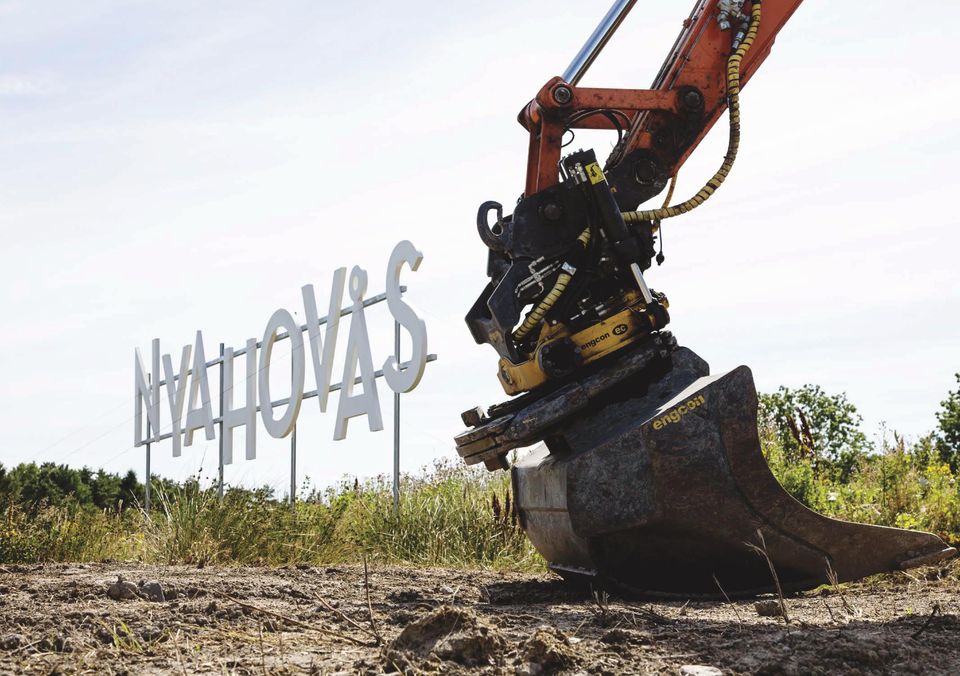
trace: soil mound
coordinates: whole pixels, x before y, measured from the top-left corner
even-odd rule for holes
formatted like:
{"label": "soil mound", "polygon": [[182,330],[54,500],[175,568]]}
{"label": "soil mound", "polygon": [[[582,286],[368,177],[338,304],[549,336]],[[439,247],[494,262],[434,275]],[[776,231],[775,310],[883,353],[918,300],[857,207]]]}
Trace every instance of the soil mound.
{"label": "soil mound", "polygon": [[444,670],[443,662],[451,662],[465,666],[476,667],[500,664],[506,643],[498,629],[484,622],[471,610],[446,606],[441,606],[407,625],[397,637],[383,652],[384,664],[403,671]]}
{"label": "soil mound", "polygon": [[553,674],[575,665],[577,661],[577,655],[566,635],[557,629],[549,627],[541,627],[536,630],[533,635],[521,644],[518,651],[518,658],[517,673],[534,675],[539,674]]}

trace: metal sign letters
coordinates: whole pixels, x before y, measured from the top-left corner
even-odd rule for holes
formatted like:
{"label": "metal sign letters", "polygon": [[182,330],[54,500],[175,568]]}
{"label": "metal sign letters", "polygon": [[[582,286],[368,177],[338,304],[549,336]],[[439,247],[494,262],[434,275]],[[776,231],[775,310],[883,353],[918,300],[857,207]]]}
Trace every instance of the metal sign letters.
{"label": "metal sign letters", "polygon": [[[260,342],[250,337],[241,349],[221,345],[219,357],[207,362],[202,332],[197,331],[193,345],[184,345],[176,365],[171,354],[161,354],[159,338],[152,341],[151,369],[147,371],[138,348],[135,352],[135,446],[141,446],[171,439],[173,456],[180,456],[182,447],[192,445],[196,434],[201,432],[208,441],[216,438],[215,425],[221,428],[221,464],[233,462],[234,429],[244,427],[246,459],[256,458],[256,414],[270,437],[283,438],[293,433],[304,399],[316,398],[321,412],[326,412],[330,392],[340,390],[334,422],[334,440],[345,439],[350,419],[365,416],[371,432],[384,429],[376,381],[381,375],[395,395],[412,391],[420,382],[427,362],[436,358],[428,354],[426,324],[403,299],[400,279],[404,265],[416,272],[424,256],[406,239],[395,246],[386,269],[386,293],[367,299],[368,273],[356,265],[347,279],[346,267],[334,272],[326,317],[320,317],[314,287],[310,283],[301,288],[305,325],[299,325],[289,310],[277,309],[269,319]],[[385,359],[379,372],[374,369],[364,308],[385,300],[398,330],[402,327],[409,335],[412,349],[409,362],[399,363],[399,351]],[[274,399],[270,378],[271,360],[280,341],[289,341],[291,362],[290,387],[283,398]],[[341,382],[332,385],[333,363],[341,316],[351,315]],[[214,416],[207,368],[221,364],[219,415]],[[166,389],[166,404],[169,411],[169,432],[161,434],[161,388]],[[315,390],[306,391],[307,352],[309,348]],[[235,373],[237,358],[243,356],[243,374]],[[342,308],[344,285],[349,295],[349,307]],[[238,405],[236,389],[242,391],[243,403]]]}

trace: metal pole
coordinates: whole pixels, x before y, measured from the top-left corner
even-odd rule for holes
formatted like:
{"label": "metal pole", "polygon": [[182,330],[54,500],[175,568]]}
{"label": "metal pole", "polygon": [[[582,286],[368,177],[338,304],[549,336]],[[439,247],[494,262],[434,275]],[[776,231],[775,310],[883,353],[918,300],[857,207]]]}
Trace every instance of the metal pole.
{"label": "metal pole", "polygon": [[[150,479],[151,467],[151,445],[148,441],[145,446],[146,448],[146,467],[145,472],[146,476],[145,485],[145,510],[148,514],[151,509],[151,483]],[[147,427],[149,434],[149,421]]]}
{"label": "metal pole", "polygon": [[[148,440],[145,445],[145,503],[144,505],[146,513],[150,513],[151,505],[151,444],[149,440],[152,434],[149,415],[147,416],[146,429],[146,437]],[[148,377],[148,384],[152,379],[152,373]]]}
{"label": "metal pole", "polygon": [[220,421],[219,425],[218,446],[218,497],[222,500],[224,493],[224,424],[223,420],[224,414],[224,403],[223,399],[224,379],[224,362],[225,344],[221,341],[219,348],[220,361],[219,366],[219,413]]}
{"label": "metal pole", "polygon": [[296,425],[294,425],[291,435],[291,465],[290,488],[290,502],[291,506],[295,504],[297,487],[296,484],[296,444],[297,434]]}
{"label": "metal pole", "polygon": [[576,85],[599,54],[620,25],[636,2],[636,0],[616,0],[613,5],[564,72],[562,77],[564,81],[571,85]]}
{"label": "metal pole", "polygon": [[[394,391],[394,443],[393,466],[393,489],[394,509],[399,511],[400,495],[400,394]],[[395,321],[395,332],[394,339],[395,357],[398,368],[400,363],[400,326],[399,322]]]}
{"label": "metal pole", "polygon": [[[297,485],[296,480],[296,461],[297,439],[297,427],[295,423],[291,435],[290,453],[291,451],[290,470],[290,496],[289,498],[291,506],[295,505]],[[294,372],[292,354],[291,357],[291,383],[293,382]]]}

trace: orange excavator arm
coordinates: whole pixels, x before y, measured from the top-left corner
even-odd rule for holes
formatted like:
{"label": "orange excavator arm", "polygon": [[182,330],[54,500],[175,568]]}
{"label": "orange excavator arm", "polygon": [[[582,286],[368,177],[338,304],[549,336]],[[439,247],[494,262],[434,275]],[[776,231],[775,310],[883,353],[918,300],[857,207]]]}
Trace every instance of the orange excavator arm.
{"label": "orange excavator arm", "polygon": [[[605,170],[622,209],[631,210],[660,192],[727,108],[727,62],[730,54],[731,34],[745,26],[753,7],[761,1],[698,0],[650,89],[581,88],[578,83],[637,0],[618,0],[562,76],[551,78],[519,115],[519,122],[529,131],[530,137],[525,194],[530,195],[557,183],[563,133],[568,129],[619,129],[622,137],[607,161]],[[740,66],[740,85],[744,85],[767,57],[778,33],[803,0],[762,0],[763,19],[753,44]]]}
{"label": "orange excavator arm", "polygon": [[[621,349],[665,327],[669,321],[667,296],[650,288],[642,272],[664,260],[654,249],[662,220],[689,212],[706,202],[728,177],[740,144],[740,89],[769,53],[774,39],[802,0],[698,0],[651,89],[582,88],[578,83],[637,0],[617,0],[563,75],[550,79],[518,116],[530,135],[526,188],[512,215],[504,215],[502,204],[491,200],[480,205],[477,218],[478,235],[487,246],[489,284],[466,317],[476,341],[490,343],[502,357],[499,377],[507,394],[531,391],[553,379],[603,358],[609,350]],[[729,111],[729,145],[719,168],[691,198],[656,209],[637,211],[638,206],[660,193],[724,111]],[[604,164],[591,148],[560,156],[565,131],[583,128],[617,130],[619,140]],[[611,318],[638,320],[621,327],[618,341],[601,339]],[[550,348],[551,343],[563,339],[567,348]],[[594,353],[595,341],[604,340],[604,349]],[[550,353],[553,349],[567,349],[570,354]]]}

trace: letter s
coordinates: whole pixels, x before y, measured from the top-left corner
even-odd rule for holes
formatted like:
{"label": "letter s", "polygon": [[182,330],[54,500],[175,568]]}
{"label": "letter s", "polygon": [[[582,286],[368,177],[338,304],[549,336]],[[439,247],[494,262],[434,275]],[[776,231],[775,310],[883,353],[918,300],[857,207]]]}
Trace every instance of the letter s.
{"label": "letter s", "polygon": [[427,354],[427,335],[425,323],[402,298],[400,288],[400,277],[402,268],[405,263],[415,272],[418,268],[424,256],[409,240],[403,240],[397,244],[392,253],[387,267],[386,290],[387,300],[389,309],[396,322],[405,328],[411,336],[412,352],[410,364],[402,370],[394,355],[386,359],[383,366],[384,376],[388,385],[394,392],[405,393],[414,389],[420,381],[425,369]]}

